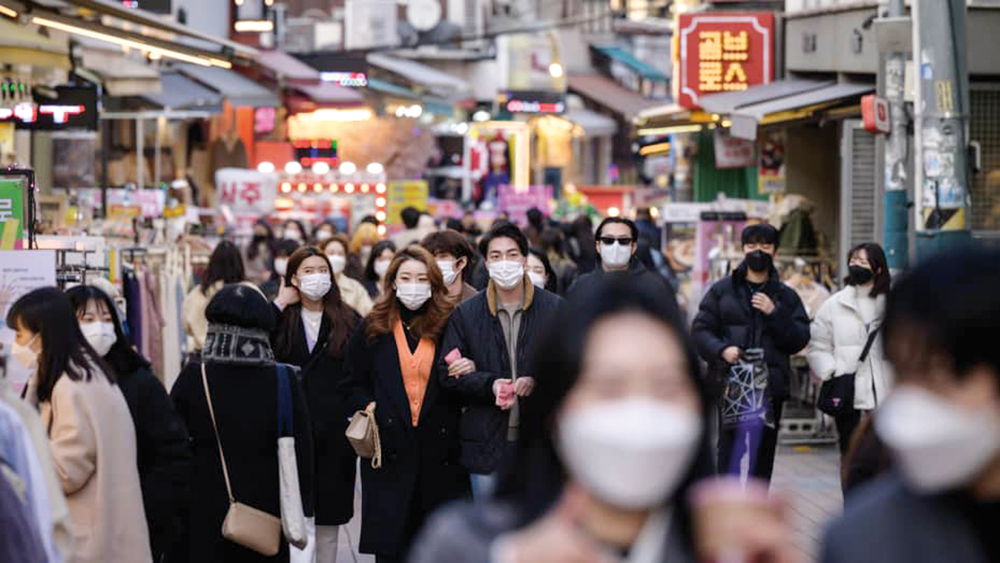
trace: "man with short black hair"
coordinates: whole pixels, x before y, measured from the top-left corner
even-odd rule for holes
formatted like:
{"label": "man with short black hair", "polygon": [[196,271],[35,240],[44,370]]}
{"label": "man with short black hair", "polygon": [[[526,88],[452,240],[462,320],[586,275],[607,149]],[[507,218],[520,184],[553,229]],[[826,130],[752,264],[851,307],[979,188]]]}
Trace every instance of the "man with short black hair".
{"label": "man with short black hair", "polygon": [[646,268],[637,257],[639,231],[636,224],[631,220],[619,217],[608,217],[601,222],[596,233],[596,248],[599,260],[599,268],[580,276],[570,290],[571,294],[597,284],[607,275],[624,275],[641,284],[647,284],[652,291],[660,295],[673,308],[677,307],[675,293],[667,280],[658,274]]}
{"label": "man with short black hair", "polygon": [[419,227],[421,217],[423,213],[412,206],[408,206],[401,210],[400,216],[405,227],[405,230],[396,233],[389,237],[396,245],[398,249],[402,250],[411,244],[418,243],[426,233],[421,231]]}
{"label": "man with short black hair", "polygon": [[420,244],[434,256],[438,266],[442,273],[448,292],[448,296],[457,304],[463,303],[476,295],[477,290],[464,281],[464,274],[466,270],[474,261],[475,253],[472,247],[462,235],[453,230],[446,230],[427,235]]}
{"label": "man with short black hair", "polygon": [[747,226],[742,233],[742,244],[745,260],[732,275],[715,283],[703,298],[692,328],[692,337],[700,355],[709,365],[709,380],[718,395],[729,379],[731,366],[738,363],[748,349],[763,349],[763,361],[768,367],[767,395],[769,403],[762,406],[769,412],[766,425],[744,433],[744,429],[723,428],[720,432],[718,447],[718,466],[720,473],[736,473],[769,480],[772,473],[783,402],[789,395],[791,372],[789,356],[807,347],[810,337],[810,320],[797,294],[789,287],[782,283],[773,264],[778,242],[778,231],[768,223]]}
{"label": "man with short black hair", "polygon": [[480,244],[491,277],[487,288],[459,306],[452,314],[443,342],[440,375],[442,386],[457,393],[466,407],[462,417],[462,462],[472,475],[473,493],[479,499],[490,495],[495,481],[495,475],[506,453],[517,439],[519,415],[519,398],[530,395],[534,387],[534,374],[525,373],[532,364],[533,346],[536,336],[553,317],[563,299],[534,285],[525,273],[525,264],[528,251],[527,239],[518,227],[509,223],[501,223],[485,235]]}

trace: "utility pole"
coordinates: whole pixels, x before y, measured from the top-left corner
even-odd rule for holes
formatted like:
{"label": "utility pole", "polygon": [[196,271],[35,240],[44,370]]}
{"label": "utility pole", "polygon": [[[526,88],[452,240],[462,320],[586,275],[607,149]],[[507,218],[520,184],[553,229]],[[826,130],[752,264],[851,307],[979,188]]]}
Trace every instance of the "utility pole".
{"label": "utility pole", "polygon": [[913,58],[919,86],[916,93],[915,107],[916,183],[916,199],[917,257],[921,259],[968,239],[970,234],[966,227],[969,183],[970,176],[967,164],[967,134],[969,105],[966,39],[966,0],[914,0],[913,5]]}
{"label": "utility pole", "polygon": [[[884,63],[884,91],[890,107],[891,130],[886,140],[884,152],[884,236],[888,265],[891,271],[904,271],[909,263],[907,169],[908,122],[905,109],[905,73],[907,52],[891,52],[886,55]],[[887,13],[888,18],[903,18],[905,14],[905,0],[890,0]]]}

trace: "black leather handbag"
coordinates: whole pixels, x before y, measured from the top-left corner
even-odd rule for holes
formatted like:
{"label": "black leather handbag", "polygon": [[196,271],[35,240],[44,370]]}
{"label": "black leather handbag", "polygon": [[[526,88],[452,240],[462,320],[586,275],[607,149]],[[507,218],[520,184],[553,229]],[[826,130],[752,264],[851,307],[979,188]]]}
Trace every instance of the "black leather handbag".
{"label": "black leather handbag", "polygon": [[854,372],[834,377],[822,383],[815,407],[822,412],[835,417],[843,414],[853,409],[855,393],[855,380],[856,372],[865,362],[878,332],[878,328],[870,332],[866,344],[858,361],[858,366]]}

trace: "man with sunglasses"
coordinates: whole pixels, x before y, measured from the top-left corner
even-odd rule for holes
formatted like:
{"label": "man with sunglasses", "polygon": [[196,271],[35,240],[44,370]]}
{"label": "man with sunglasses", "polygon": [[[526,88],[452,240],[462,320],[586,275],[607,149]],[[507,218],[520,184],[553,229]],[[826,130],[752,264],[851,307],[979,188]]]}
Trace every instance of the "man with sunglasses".
{"label": "man with sunglasses", "polygon": [[667,280],[654,271],[649,270],[641,263],[636,254],[639,246],[639,230],[635,222],[621,217],[608,217],[601,222],[596,232],[596,248],[599,259],[599,268],[580,276],[570,290],[571,294],[597,284],[605,276],[614,275],[627,276],[640,283],[649,285],[652,290],[661,295],[667,304],[676,309],[676,295]]}

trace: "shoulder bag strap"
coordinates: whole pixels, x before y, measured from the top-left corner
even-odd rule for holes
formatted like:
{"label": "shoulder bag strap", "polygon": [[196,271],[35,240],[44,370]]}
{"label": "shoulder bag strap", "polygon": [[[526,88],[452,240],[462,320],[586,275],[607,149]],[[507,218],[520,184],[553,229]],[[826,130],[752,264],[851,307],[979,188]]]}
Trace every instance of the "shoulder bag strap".
{"label": "shoulder bag strap", "polygon": [[881,327],[882,326],[878,326],[869,333],[867,341],[862,353],[859,359],[858,366],[859,370],[861,366],[867,358],[874,341]]}
{"label": "shoulder bag strap", "polygon": [[201,366],[202,377],[206,399],[218,447],[228,496],[229,500],[231,504],[235,502],[228,473],[227,466],[224,455],[220,437],[218,431],[211,398],[209,386],[207,379],[205,362]]}

